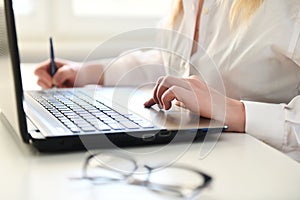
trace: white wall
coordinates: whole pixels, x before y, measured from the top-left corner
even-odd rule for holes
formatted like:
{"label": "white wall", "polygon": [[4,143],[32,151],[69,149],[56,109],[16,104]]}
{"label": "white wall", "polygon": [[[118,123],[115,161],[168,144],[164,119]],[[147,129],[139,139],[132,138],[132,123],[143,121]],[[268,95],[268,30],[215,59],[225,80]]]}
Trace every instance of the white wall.
{"label": "white wall", "polygon": [[[139,28],[150,27],[155,27],[161,18],[168,14],[171,0],[76,0],[13,0],[15,5],[16,21],[19,43],[19,48],[22,62],[39,62],[49,57],[49,36],[54,37],[54,43],[56,56],[59,57],[80,61],[86,58],[89,53],[100,44],[113,36],[121,33]],[[149,36],[145,35],[133,35],[122,41],[116,41],[109,46],[106,52],[98,57],[110,57],[118,54],[120,48],[125,46],[132,42],[147,42]]]}

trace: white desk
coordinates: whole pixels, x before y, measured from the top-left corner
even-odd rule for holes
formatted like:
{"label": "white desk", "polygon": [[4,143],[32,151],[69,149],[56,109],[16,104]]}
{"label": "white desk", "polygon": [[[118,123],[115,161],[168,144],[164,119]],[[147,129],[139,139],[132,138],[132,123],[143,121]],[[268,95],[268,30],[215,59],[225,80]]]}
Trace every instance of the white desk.
{"label": "white desk", "polygon": [[[223,134],[221,138],[211,153],[205,159],[199,160],[200,143],[196,143],[175,162],[197,167],[214,177],[211,187],[204,191],[200,197],[204,199],[287,199],[299,199],[300,195],[299,184],[300,186],[300,165],[286,156],[262,143],[248,135],[236,134]],[[13,138],[11,134],[0,122],[0,156],[1,160],[0,171],[0,199],[45,200],[62,199],[60,200],[70,199],[74,200],[79,199],[89,200],[100,199],[142,199],[166,199],[166,196],[160,196],[144,188],[122,184],[111,184],[103,186],[93,186],[86,182],[82,181],[71,181],[68,177],[80,176],[82,166],[86,153],[82,152],[48,155],[50,154],[41,154],[31,149],[26,145],[19,142]],[[165,159],[182,153],[184,145],[177,144],[170,147],[156,159],[147,161],[150,162],[164,161]],[[146,152],[152,152],[156,147],[147,147],[139,150]],[[137,151],[132,148],[127,151]]]}
{"label": "white desk", "polygon": [[[204,191],[199,198],[202,199],[273,199],[300,199],[300,164],[294,161],[283,154],[248,135],[244,134],[223,134],[211,153],[205,159],[199,159],[200,148],[202,144],[198,143],[193,144],[188,151],[184,151],[184,144],[179,144],[170,146],[162,153],[146,162],[162,162],[178,155],[183,154],[175,162],[184,164],[196,167],[214,177],[211,187]],[[87,153],[81,152],[58,154],[41,154],[32,149],[15,138],[0,121],[0,156],[1,160],[0,169],[0,199],[45,200],[61,199],[62,200],[70,199],[74,200],[81,199],[87,200],[102,199],[169,199],[165,196],[161,196],[142,187],[131,186],[123,184],[112,184],[101,186],[93,186],[85,182],[81,181],[76,182],[69,180],[69,177],[80,176],[83,162]],[[127,151],[144,152],[152,152],[159,147],[147,147],[143,148],[128,148]]]}

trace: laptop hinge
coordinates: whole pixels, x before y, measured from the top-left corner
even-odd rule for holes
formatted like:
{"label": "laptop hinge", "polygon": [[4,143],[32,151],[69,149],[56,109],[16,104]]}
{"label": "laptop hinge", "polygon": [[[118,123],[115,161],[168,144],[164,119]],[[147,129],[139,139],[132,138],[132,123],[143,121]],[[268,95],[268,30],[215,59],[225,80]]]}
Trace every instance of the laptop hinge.
{"label": "laptop hinge", "polygon": [[39,129],[34,125],[28,117],[26,117],[27,127],[28,128],[28,132],[31,138],[38,139],[45,139],[45,138],[41,133]]}

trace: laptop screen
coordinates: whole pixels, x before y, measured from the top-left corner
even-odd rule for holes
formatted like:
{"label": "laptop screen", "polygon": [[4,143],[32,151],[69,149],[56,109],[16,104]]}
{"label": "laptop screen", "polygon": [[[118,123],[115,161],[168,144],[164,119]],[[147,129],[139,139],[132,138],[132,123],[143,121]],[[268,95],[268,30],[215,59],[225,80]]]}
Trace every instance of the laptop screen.
{"label": "laptop screen", "polygon": [[29,139],[29,134],[27,133],[26,120],[24,111],[23,106],[23,94],[21,78],[20,67],[20,63],[17,42],[16,32],[13,9],[11,0],[0,0],[0,78],[1,82],[0,87],[0,108],[5,120],[9,122],[10,126],[19,136],[21,135],[23,140],[28,143]]}

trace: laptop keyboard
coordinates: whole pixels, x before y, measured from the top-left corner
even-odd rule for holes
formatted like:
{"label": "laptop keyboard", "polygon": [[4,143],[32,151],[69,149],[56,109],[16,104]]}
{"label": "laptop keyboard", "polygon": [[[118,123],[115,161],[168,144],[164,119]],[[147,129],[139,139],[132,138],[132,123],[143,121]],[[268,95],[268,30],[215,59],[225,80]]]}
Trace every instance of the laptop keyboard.
{"label": "laptop keyboard", "polygon": [[154,125],[148,121],[133,113],[122,114],[118,112],[106,105],[104,103],[94,99],[86,94],[78,91],[74,92],[68,91],[46,91],[48,92],[40,91],[30,93],[30,95],[54,116],[61,122],[71,131],[76,134],[83,133],[101,132],[105,132],[113,130],[117,131],[145,129],[154,128]]}

